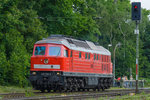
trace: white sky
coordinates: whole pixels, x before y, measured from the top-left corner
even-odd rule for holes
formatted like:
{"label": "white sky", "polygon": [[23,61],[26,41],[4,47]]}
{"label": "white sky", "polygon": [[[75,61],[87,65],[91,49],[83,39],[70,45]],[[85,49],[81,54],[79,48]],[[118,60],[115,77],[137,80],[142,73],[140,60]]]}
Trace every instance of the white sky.
{"label": "white sky", "polygon": [[150,10],[150,0],[129,0],[132,2],[141,2],[141,7],[143,8],[147,8],[145,9]]}
{"label": "white sky", "polygon": [[129,0],[132,2],[141,2],[142,9],[143,8],[147,8],[145,9],[150,10],[150,0]]}

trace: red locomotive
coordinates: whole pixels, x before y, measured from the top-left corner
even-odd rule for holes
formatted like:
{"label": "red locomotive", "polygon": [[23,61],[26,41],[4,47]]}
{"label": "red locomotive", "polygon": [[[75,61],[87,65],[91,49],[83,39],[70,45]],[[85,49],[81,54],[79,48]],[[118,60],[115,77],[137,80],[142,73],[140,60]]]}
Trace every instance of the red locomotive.
{"label": "red locomotive", "polygon": [[98,90],[102,89],[102,90],[110,88],[112,81],[113,77],[112,72],[111,53],[106,49],[104,47],[95,45],[93,42],[80,40],[75,39],[59,35],[51,35],[49,38],[38,41],[35,43],[32,57],[31,58],[30,80],[32,85],[35,89],[40,90],[43,92],[46,90],[49,91],[54,90],[54,91],[58,90],[71,91],[87,90],[92,89],[94,90],[98,89]]}

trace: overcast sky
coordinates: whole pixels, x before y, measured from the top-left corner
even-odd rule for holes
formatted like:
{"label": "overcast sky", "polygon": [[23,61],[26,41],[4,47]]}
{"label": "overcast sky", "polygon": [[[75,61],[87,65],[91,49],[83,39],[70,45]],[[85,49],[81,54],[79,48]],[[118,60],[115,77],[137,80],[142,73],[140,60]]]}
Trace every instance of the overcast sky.
{"label": "overcast sky", "polygon": [[142,9],[143,8],[147,8],[145,9],[150,10],[150,0],[129,0],[132,2],[141,2]]}

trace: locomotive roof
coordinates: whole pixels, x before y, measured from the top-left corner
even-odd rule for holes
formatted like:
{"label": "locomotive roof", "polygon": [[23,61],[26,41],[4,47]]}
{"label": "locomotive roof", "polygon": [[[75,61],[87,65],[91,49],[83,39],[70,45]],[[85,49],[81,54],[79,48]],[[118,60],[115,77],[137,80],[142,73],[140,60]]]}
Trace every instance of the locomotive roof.
{"label": "locomotive roof", "polygon": [[69,49],[81,51],[95,53],[107,55],[111,55],[111,54],[108,50],[101,46],[98,46],[96,45],[92,42],[84,40],[83,42],[83,40],[79,40],[71,38],[59,36],[52,36],[50,37],[49,37],[46,39],[38,41],[34,44],[38,44],[49,43],[58,44],[62,44],[69,48]]}

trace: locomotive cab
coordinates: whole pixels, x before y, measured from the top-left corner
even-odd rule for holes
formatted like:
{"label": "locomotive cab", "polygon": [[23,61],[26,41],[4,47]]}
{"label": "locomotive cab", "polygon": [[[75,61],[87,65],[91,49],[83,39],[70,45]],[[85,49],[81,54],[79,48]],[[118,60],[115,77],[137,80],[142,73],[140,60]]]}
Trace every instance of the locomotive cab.
{"label": "locomotive cab", "polygon": [[65,58],[69,57],[68,56],[68,52],[67,48],[61,45],[48,44],[44,44],[42,45],[35,45],[34,48],[33,54],[31,58],[31,71],[40,71],[38,70],[45,71],[57,71],[59,70],[60,72],[63,68],[64,57]]}
{"label": "locomotive cab", "polygon": [[31,62],[30,77],[31,84],[32,84],[34,88],[39,89],[41,89],[39,90],[49,87],[47,86],[52,86],[57,83],[61,83],[56,85],[61,85],[62,83],[61,81],[63,80],[62,77],[60,77],[62,73],[62,70],[65,70],[63,66],[66,66],[65,63],[67,60],[68,55],[68,51],[66,47],[62,45],[56,44],[35,44],[34,47],[33,54],[31,58]]}

